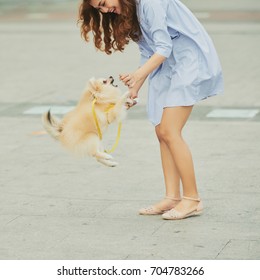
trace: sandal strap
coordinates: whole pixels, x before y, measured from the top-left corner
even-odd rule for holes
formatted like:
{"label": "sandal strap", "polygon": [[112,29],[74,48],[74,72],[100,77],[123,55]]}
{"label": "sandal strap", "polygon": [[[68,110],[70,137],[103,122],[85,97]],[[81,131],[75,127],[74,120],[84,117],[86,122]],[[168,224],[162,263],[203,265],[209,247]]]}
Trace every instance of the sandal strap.
{"label": "sandal strap", "polygon": [[200,202],[202,200],[199,198],[195,198],[183,196],[182,198],[188,200]]}
{"label": "sandal strap", "polygon": [[181,201],[181,198],[177,198],[170,196],[165,196],[165,199],[169,199],[175,201]]}

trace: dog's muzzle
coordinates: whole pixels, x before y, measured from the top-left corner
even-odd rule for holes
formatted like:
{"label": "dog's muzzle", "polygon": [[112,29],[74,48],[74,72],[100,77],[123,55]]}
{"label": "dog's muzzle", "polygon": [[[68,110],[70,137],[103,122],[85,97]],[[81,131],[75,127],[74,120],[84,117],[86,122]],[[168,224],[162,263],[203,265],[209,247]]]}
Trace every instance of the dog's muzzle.
{"label": "dog's muzzle", "polygon": [[111,75],[108,79],[108,80],[112,86],[117,87],[117,85],[112,84],[114,83],[114,79]]}

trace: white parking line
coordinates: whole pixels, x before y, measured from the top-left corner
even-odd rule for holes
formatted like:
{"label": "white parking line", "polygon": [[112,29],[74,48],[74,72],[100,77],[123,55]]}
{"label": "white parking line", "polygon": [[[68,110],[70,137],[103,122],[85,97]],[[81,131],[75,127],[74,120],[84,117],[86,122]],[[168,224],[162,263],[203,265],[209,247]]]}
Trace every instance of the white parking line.
{"label": "white parking line", "polygon": [[194,12],[195,16],[200,19],[205,19],[210,18],[210,13],[206,12]]}
{"label": "white parking line", "polygon": [[53,106],[49,105],[51,106],[36,106],[29,109],[23,112],[23,114],[28,115],[40,115],[48,111],[49,110],[51,110],[51,113],[56,114],[65,114],[70,111],[75,107],[73,106]]}
{"label": "white parking line", "polygon": [[259,110],[255,109],[214,109],[206,115],[206,117],[211,118],[252,118],[256,116],[259,112]]}

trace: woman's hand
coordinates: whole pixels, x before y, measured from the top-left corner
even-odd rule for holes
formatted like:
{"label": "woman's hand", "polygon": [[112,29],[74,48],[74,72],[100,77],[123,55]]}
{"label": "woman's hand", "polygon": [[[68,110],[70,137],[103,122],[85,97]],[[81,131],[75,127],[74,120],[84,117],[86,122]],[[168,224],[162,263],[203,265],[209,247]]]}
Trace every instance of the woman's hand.
{"label": "woman's hand", "polygon": [[140,79],[139,79],[135,73],[131,73],[129,74],[120,74],[119,77],[122,82],[127,86],[129,87],[127,88],[133,88]]}
{"label": "woman's hand", "polygon": [[126,107],[127,105],[128,109],[132,107],[138,103],[138,93],[144,82],[146,78],[145,76],[143,79],[141,73],[137,72],[139,71],[139,69],[134,72],[135,73],[129,74],[121,74],[120,73],[119,78],[127,87],[128,85],[129,97],[129,102],[126,102]]}
{"label": "woman's hand", "polygon": [[146,63],[136,70],[135,72],[126,74],[120,74],[119,77],[122,82],[129,88],[137,87],[140,88],[144,81],[152,71],[153,71],[158,67],[165,61],[166,57],[155,53],[148,59]]}

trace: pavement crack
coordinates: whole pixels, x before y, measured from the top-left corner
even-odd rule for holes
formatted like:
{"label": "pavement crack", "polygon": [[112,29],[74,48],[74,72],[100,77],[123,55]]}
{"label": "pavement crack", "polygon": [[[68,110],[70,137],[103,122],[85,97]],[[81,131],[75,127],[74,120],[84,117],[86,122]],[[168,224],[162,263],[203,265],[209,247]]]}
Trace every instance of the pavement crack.
{"label": "pavement crack", "polygon": [[161,224],[156,228],[155,229],[152,233],[151,235],[153,235],[166,223],[163,223]]}
{"label": "pavement crack", "polygon": [[229,239],[223,247],[216,256],[215,259],[219,258],[218,257],[223,251],[226,247],[231,241],[231,239]]}
{"label": "pavement crack", "polygon": [[6,223],[6,225],[10,224],[11,223],[23,215],[20,215],[18,216]]}

